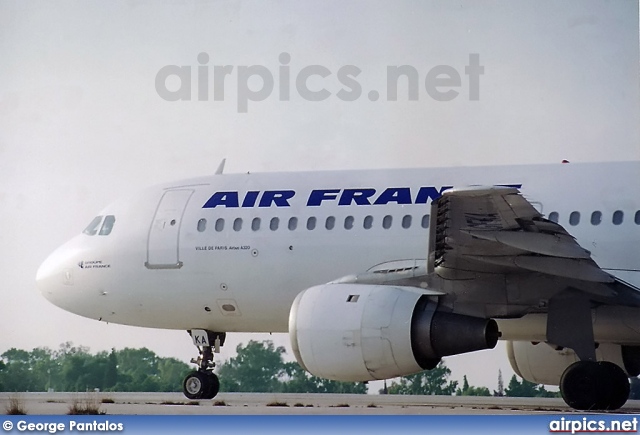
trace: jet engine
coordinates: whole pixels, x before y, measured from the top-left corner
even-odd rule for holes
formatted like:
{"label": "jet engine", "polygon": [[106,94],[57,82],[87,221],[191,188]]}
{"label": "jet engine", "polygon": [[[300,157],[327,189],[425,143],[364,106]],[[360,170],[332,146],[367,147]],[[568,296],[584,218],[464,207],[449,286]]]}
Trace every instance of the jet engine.
{"label": "jet engine", "polygon": [[[580,360],[573,350],[567,348],[557,349],[543,342],[507,341],[507,349],[509,360],[514,371],[521,377],[531,382],[549,385],[559,385],[562,375],[570,365]],[[629,376],[637,376],[640,372],[640,347],[619,345],[610,343],[601,343],[596,350],[596,357],[598,361],[609,361],[624,369],[625,373]]]}
{"label": "jet engine", "polygon": [[440,311],[437,305],[436,293],[411,287],[335,283],[313,287],[303,291],[296,298],[290,311],[289,330],[292,347],[298,363],[309,372],[323,378],[344,381],[367,381],[407,375],[435,367],[441,357],[494,347],[500,337],[496,321]]}

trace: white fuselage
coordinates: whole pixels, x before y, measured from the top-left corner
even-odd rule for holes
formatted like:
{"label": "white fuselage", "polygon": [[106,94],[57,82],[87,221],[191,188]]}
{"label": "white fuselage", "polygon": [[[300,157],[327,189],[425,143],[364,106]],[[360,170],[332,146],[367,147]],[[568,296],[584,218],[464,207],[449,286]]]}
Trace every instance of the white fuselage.
{"label": "white fuselage", "polygon": [[[640,185],[640,163],[613,163],[522,166],[214,175],[149,188],[104,209],[94,235],[80,234],[54,252],[41,266],[37,279],[42,294],[53,303],[71,312],[107,322],[167,329],[202,329],[227,332],[286,332],[290,307],[297,294],[306,288],[365,271],[378,264],[390,261],[427,258],[429,228],[425,228],[433,195],[450,186],[489,185],[520,185],[524,196],[546,216],[557,211],[560,222],[606,271],[636,286],[640,286],[640,204],[636,188]],[[99,235],[107,215],[116,218],[109,235]],[[601,219],[591,222],[592,212],[601,212]]]}

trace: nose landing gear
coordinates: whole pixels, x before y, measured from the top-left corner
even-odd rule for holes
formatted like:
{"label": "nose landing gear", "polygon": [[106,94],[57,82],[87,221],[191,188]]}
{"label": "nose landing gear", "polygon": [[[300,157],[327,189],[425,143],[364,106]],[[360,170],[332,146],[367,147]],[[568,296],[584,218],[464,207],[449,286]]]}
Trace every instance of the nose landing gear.
{"label": "nose landing gear", "polygon": [[224,343],[226,336],[225,332],[216,332],[205,330],[191,330],[188,331],[192,338],[193,342],[198,348],[200,354],[197,359],[192,359],[191,362],[198,365],[198,369],[188,374],[183,381],[183,392],[186,397],[193,400],[200,399],[211,399],[215,397],[219,391],[220,385],[219,379],[213,372],[215,365],[212,354],[220,352],[220,348]]}
{"label": "nose landing gear", "polygon": [[198,399],[213,399],[217,394],[220,386],[218,377],[213,373],[205,373],[198,371],[193,371],[186,376],[183,383],[183,392],[186,397],[193,400]]}

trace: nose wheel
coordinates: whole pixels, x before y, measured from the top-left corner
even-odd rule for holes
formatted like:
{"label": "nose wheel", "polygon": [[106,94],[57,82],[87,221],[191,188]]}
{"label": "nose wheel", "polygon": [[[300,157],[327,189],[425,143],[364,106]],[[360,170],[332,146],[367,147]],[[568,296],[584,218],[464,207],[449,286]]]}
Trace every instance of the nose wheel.
{"label": "nose wheel", "polygon": [[212,372],[193,371],[186,376],[183,383],[183,392],[186,397],[193,400],[202,399],[211,399],[215,397],[219,391],[220,384],[217,376]]}
{"label": "nose wheel", "polygon": [[213,371],[215,364],[213,360],[214,353],[219,353],[226,337],[225,333],[214,332],[205,330],[188,330],[194,343],[198,347],[199,353],[198,358],[192,359],[191,362],[198,365],[198,369],[189,373],[185,378],[183,382],[183,392],[186,397],[192,400],[203,399],[211,399],[215,397],[219,391],[220,387],[219,379]]}

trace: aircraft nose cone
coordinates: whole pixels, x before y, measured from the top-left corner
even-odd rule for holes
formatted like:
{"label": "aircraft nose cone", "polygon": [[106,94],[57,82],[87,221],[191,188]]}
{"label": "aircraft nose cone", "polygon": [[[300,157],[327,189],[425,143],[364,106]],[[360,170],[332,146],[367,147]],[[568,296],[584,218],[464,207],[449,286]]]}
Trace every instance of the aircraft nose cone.
{"label": "aircraft nose cone", "polygon": [[36,284],[38,289],[44,297],[53,303],[58,305],[61,294],[66,287],[73,286],[73,270],[70,263],[69,255],[59,248],[51,254],[40,266],[36,275]]}
{"label": "aircraft nose cone", "polygon": [[108,293],[105,288],[111,276],[110,269],[110,264],[104,261],[105,256],[104,252],[87,242],[86,236],[81,235],[72,239],[57,249],[43,261],[36,274],[36,285],[43,297],[53,304],[67,311],[90,318],[101,318],[109,302],[104,297]]}

